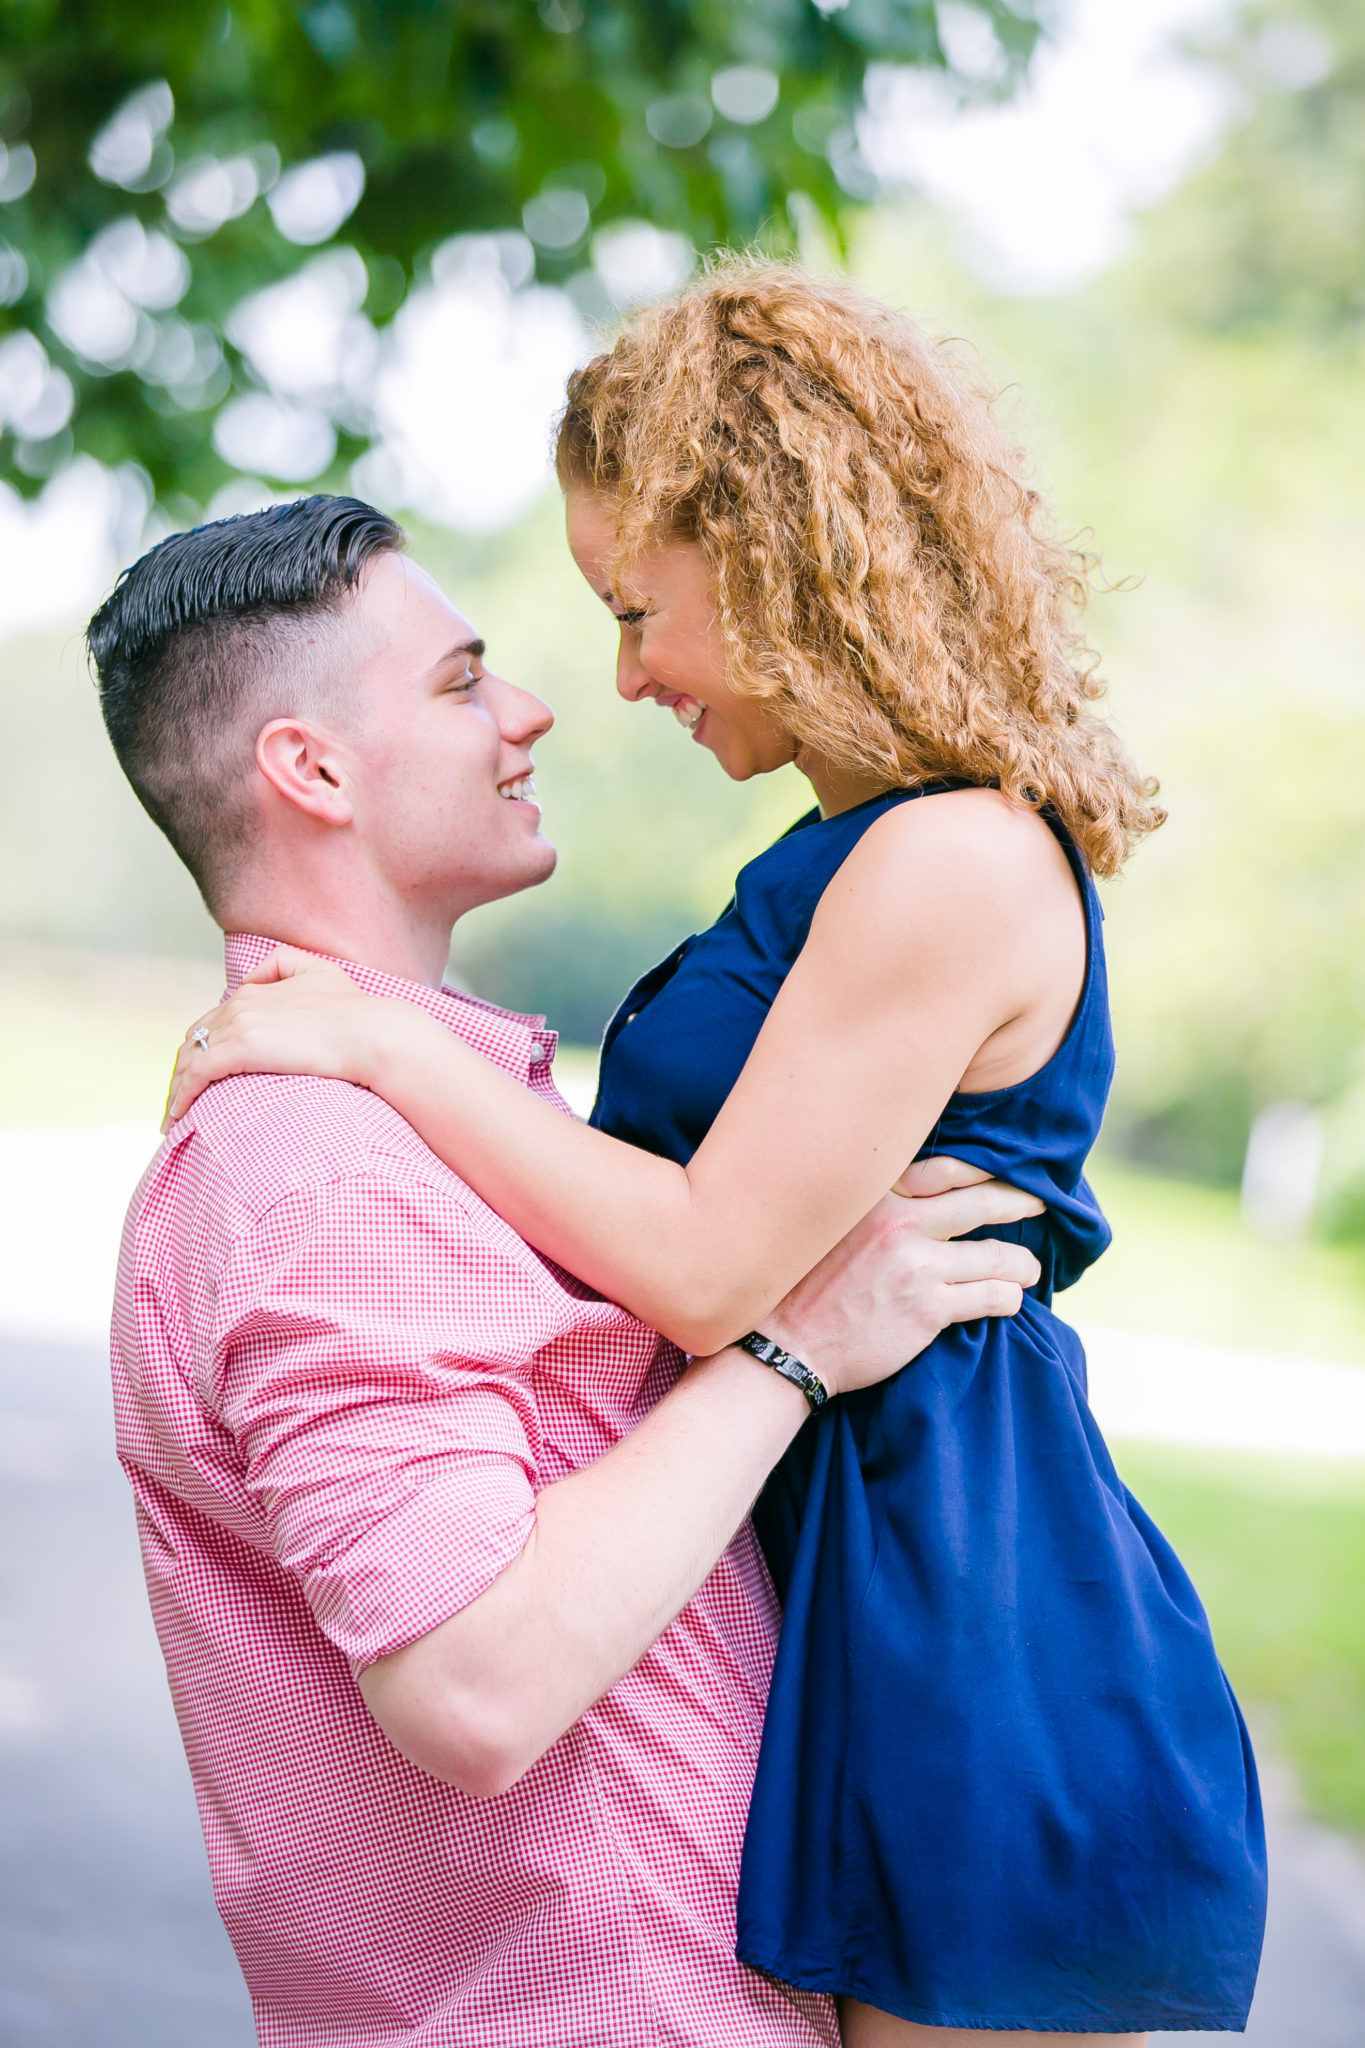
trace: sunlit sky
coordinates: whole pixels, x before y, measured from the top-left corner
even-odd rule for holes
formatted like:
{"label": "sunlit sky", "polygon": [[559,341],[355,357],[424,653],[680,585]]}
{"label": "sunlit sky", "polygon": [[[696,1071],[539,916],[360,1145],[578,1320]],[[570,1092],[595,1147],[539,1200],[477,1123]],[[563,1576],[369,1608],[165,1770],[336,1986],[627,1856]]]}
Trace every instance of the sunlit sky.
{"label": "sunlit sky", "polygon": [[[1236,111],[1224,79],[1179,46],[1216,27],[1230,12],[1230,0],[1070,0],[1061,34],[1038,52],[1025,90],[1006,106],[954,107],[934,76],[902,71],[869,82],[874,122],[864,145],[885,180],[907,179],[964,221],[979,268],[1000,287],[1019,292],[1051,292],[1078,283],[1122,252],[1134,211],[1163,198],[1217,141]],[[972,64],[972,17],[965,9],[958,33],[966,47],[959,52],[948,34],[950,52],[965,70]],[[952,8],[940,8],[946,30],[954,20]]]}
{"label": "sunlit sky", "polygon": [[[354,481],[357,489],[465,531],[494,530],[525,511],[545,483],[549,430],[567,372],[589,347],[589,333],[568,297],[528,282],[531,244],[514,234],[456,241],[386,333],[377,336],[363,316],[364,268],[344,245],[305,258],[295,279],[257,294],[234,314],[229,330],[266,388],[223,407],[214,432],[219,451],[244,473],[209,509],[218,514],[263,501],[257,470],[307,483],[332,459],[333,419],[368,410],[379,431]],[[957,106],[936,79],[882,70],[871,78],[862,149],[887,186],[910,182],[959,219],[976,266],[1001,289],[1046,294],[1080,283],[1122,253],[1134,214],[1164,196],[1217,142],[1238,111],[1223,81],[1180,44],[1219,23],[1236,0],[1068,0],[1055,41],[1039,53],[1027,89],[1007,106]],[[90,461],[77,461],[28,506],[0,483],[1,631],[69,622],[89,609],[137,542],[142,505],[134,479],[113,479]],[[620,302],[628,299],[630,273],[645,293],[668,287],[678,272],[678,241],[643,227],[609,229],[593,243],[597,273]],[[965,72],[990,59],[971,11],[944,0],[940,13],[954,58]]]}

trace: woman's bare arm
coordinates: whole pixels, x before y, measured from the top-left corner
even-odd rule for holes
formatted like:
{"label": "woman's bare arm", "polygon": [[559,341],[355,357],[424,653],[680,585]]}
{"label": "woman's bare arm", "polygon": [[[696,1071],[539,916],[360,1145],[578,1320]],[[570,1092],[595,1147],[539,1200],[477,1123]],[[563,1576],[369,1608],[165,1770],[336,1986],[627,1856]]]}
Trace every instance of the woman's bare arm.
{"label": "woman's bare arm", "polygon": [[239,1057],[226,1028],[213,1031],[221,1071],[283,1067],[361,1081],[381,1094],[526,1239],[693,1353],[708,1354],[755,1324],[873,1205],[916,1154],[957,1086],[1002,1086],[1036,1069],[1063,1036],[1084,975],[1084,920],[1068,865],[1046,826],[984,790],[900,805],[869,829],[826,890],[802,953],[777,998],[737,1084],[687,1169],[566,1119],[409,1004],[371,1005],[363,1051],[326,1058],[291,1057],[258,991],[259,1051],[280,1057]]}

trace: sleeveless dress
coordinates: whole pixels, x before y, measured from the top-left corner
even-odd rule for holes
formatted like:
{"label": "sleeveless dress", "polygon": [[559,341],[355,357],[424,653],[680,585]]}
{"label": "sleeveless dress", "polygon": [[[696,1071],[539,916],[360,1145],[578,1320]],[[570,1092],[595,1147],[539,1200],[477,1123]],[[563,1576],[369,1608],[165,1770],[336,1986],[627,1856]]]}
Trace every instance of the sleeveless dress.
{"label": "sleeveless dress", "polygon": [[[1172,1550],[1119,1478],[1088,1408],[1083,1348],[1048,1303],[1106,1248],[1110,1233],[1081,1171],[1099,1126],[1113,1071],[1099,900],[1081,857],[1054,820],[1085,903],[1089,964],[1066,1040],[1036,1075],[1010,1088],[952,1097],[924,1149],[979,1165],[1046,1200],[1047,1215],[1004,1230],[1036,1251],[1044,1274],[1016,1317],[950,1327],[893,1381],[837,1400],[807,1423],[760,1499],[754,1515],[784,1612],[743,1858],[736,1945],[742,1962],[803,1989],[849,1994],[902,2018],[938,2026],[1054,2031],[1241,2030],[1247,2018],[1263,1934],[1266,1862],[1254,1760],[1196,1593]],[[825,820],[813,811],[741,872],[730,908],[640,981],[607,1030],[594,1124],[617,1137],[685,1164],[733,1086],[829,882],[864,832],[891,808],[932,791],[897,791]]]}

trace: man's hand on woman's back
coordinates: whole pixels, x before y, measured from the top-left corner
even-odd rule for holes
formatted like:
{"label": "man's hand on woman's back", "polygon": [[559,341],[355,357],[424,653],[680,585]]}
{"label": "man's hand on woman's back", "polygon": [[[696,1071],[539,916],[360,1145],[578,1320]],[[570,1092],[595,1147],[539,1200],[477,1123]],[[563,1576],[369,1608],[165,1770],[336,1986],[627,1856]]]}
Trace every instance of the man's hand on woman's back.
{"label": "man's hand on woman's back", "polygon": [[1012,1223],[1043,1212],[1043,1202],[954,1159],[935,1159],[920,1162],[777,1306],[763,1329],[817,1372],[831,1393],[846,1392],[884,1380],[918,1354],[947,1326],[987,1316],[1013,1315],[1041,1272],[1036,1258],[1021,1245],[992,1239],[959,1242],[965,1232]]}

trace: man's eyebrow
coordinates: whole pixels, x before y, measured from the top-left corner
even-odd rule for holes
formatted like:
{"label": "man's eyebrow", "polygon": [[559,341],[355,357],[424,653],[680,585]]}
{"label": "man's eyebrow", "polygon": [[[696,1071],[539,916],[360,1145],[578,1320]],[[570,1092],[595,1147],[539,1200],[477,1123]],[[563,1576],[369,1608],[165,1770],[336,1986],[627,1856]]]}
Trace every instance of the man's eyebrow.
{"label": "man's eyebrow", "polygon": [[486,643],[483,638],[477,637],[451,647],[433,665],[433,669],[439,669],[458,658],[482,659],[486,651]]}

